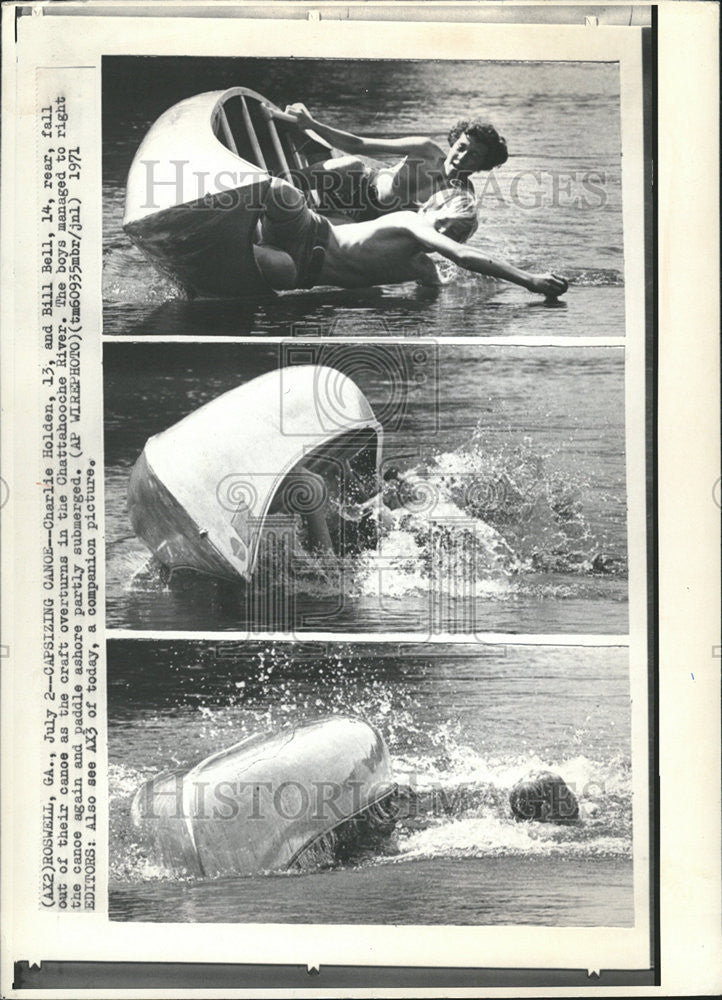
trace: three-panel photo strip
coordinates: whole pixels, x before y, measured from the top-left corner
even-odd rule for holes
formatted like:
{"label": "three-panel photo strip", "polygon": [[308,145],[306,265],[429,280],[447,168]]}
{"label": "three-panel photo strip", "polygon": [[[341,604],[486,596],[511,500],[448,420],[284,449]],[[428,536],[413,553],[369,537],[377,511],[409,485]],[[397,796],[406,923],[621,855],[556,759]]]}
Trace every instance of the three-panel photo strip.
{"label": "three-panel photo strip", "polygon": [[[287,55],[121,55],[102,58],[104,455],[111,921],[195,925],[321,925],[389,933],[414,927],[434,965],[435,931],[530,931],[529,963],[560,933],[622,968],[648,968],[652,901],[648,620],[649,241],[645,241],[645,53],[640,37],[559,35],[545,46],[433,47],[409,28],[409,49],[335,55],[293,50]],[[503,952],[467,946],[466,963],[491,967]]]}

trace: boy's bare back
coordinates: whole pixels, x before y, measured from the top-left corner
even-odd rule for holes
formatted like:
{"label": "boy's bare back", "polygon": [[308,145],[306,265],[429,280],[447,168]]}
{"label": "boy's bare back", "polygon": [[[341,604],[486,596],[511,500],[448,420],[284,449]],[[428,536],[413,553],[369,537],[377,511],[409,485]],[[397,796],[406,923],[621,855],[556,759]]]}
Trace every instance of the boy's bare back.
{"label": "boy's bare back", "polygon": [[411,212],[399,212],[370,221],[333,227],[320,276],[320,283],[338,285],[342,287],[361,287],[373,285],[402,283],[415,280],[431,280],[435,269],[410,229],[409,224],[414,222],[416,216]]}

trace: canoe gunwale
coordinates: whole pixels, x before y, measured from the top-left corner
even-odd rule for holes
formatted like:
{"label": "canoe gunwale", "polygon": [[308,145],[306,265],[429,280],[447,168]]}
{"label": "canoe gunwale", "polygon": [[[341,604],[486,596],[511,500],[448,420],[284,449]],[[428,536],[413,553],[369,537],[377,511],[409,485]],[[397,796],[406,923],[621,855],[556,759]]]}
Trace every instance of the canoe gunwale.
{"label": "canoe gunwale", "polygon": [[[215,127],[222,114],[225,118],[225,104],[235,97],[248,97],[277,111],[282,110],[259,93],[248,88],[237,86],[221,91],[211,91],[182,101],[168,109],[165,114],[183,105],[204,97],[214,98],[207,112],[207,121],[214,145],[219,155],[225,158],[232,157],[238,167],[261,179],[269,180],[273,176],[266,167],[256,164],[240,155],[222,142],[216,134]],[[164,213],[185,207],[193,207],[207,201],[212,196],[210,192],[201,197],[184,198],[162,208],[139,217],[128,218],[129,210],[127,203],[122,226],[124,230],[137,231],[138,224],[146,220],[162,218]],[[161,115],[149,128],[137,151],[130,168],[129,175],[133,174],[139,161],[138,156],[148,138],[162,131],[160,126],[165,115]],[[314,134],[311,140],[314,145],[325,147],[331,153],[333,147]],[[242,189],[241,185],[221,189],[221,193],[233,193]],[[180,125],[174,126],[180,129]]]}
{"label": "canoe gunwale", "polygon": [[[237,583],[239,575],[222,552],[208,536],[202,536],[199,523],[180,502],[169,487],[156,473],[145,448],[132,469],[129,485],[129,512],[132,526],[137,535],[143,539],[155,556],[168,570],[171,576],[176,572],[188,571],[199,572],[212,578],[221,578]],[[185,537],[187,532],[192,534],[196,550],[199,543],[210,549],[209,555],[218,563],[213,569],[200,566],[198,560],[184,564],[178,561],[170,566],[160,553],[163,543],[156,545],[147,540],[147,533],[141,528],[138,518],[133,515],[136,506],[146,509],[164,508],[164,523],[178,523],[181,535]],[[163,534],[168,535],[167,528]]]}
{"label": "canoe gunwale", "polygon": [[287,863],[286,869],[292,867],[298,859],[303,854],[324,838],[333,833],[341,827],[366,813],[375,805],[385,800],[394,794],[398,788],[398,783],[391,781],[388,788],[383,791],[375,798],[369,801],[353,813],[338,820],[338,822],[328,829],[318,833],[295,852]]}

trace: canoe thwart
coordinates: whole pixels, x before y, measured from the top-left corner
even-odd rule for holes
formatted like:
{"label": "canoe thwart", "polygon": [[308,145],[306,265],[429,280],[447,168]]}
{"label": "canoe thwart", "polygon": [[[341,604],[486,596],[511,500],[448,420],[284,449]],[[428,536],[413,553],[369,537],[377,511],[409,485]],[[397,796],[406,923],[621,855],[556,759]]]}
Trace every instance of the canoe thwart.
{"label": "canoe thwart", "polygon": [[266,103],[261,103],[261,112],[268,122],[273,119],[286,123],[294,125],[296,124],[296,120],[293,116],[273,107]]}

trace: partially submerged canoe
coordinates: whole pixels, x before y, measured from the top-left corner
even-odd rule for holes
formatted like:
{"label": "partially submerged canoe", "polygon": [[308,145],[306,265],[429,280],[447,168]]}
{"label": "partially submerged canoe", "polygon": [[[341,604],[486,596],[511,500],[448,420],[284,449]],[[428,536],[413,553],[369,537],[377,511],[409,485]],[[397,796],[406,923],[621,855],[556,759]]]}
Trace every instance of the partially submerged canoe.
{"label": "partially submerged canoe", "polygon": [[272,371],[225,393],[148,440],[131,473],[128,490],[128,512],[133,529],[168,570],[190,569],[232,580],[251,580],[262,540],[294,532],[298,521],[323,520],[336,554],[343,555],[360,543],[356,526],[341,516],[344,505],[365,503],[378,494],[383,432],[365,395],[352,380],[335,369],[305,364]]}
{"label": "partially submerged canoe", "polygon": [[246,88],[237,87],[193,96],[173,106],[152,125],[136,153],[128,174],[123,229],[129,237],[156,266],[195,295],[229,297],[258,296],[273,294],[257,267],[253,253],[254,235],[270,176],[282,177],[298,184],[299,170],[331,149],[319,139],[299,135],[282,120],[283,113],[259,94]]}
{"label": "partially submerged canoe", "polygon": [[152,839],[165,866],[177,872],[203,876],[244,875],[286,869],[301,862],[304,854],[313,854],[314,846],[356,818],[377,814],[388,827],[390,814],[384,806],[395,792],[388,751],[380,733],[360,718],[339,716],[302,723],[276,733],[256,735],[212,755],[194,766],[165,772],[140,787],[133,800],[131,814],[134,825]]}

